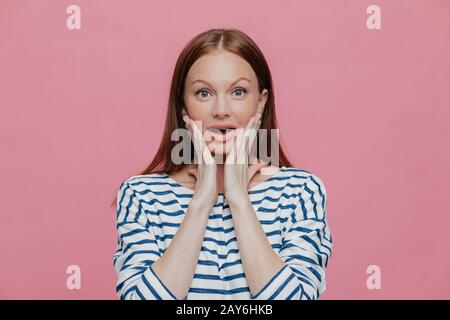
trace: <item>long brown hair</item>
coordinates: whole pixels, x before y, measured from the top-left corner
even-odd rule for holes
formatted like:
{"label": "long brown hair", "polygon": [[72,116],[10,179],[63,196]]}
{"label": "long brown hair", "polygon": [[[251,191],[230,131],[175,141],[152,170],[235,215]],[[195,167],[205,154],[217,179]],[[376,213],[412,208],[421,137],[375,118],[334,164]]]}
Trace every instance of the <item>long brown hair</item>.
{"label": "long brown hair", "polygon": [[[182,110],[184,106],[184,90],[185,80],[189,70],[196,60],[214,50],[219,49],[227,50],[238,55],[247,61],[251,66],[255,73],[258,80],[258,89],[260,94],[264,88],[268,90],[268,96],[261,120],[260,129],[267,129],[268,156],[270,157],[271,143],[271,129],[278,129],[275,111],[275,100],[271,72],[263,54],[256,44],[246,34],[239,30],[235,29],[211,29],[199,34],[190,40],[180,54],[176,63],[172,78],[164,132],[157,152],[150,164],[142,171],[138,174],[143,175],[154,173],[160,173],[169,174],[181,170],[187,164],[174,164],[171,160],[171,154],[173,147],[179,142],[170,140],[173,131],[179,128],[186,128],[182,116]],[[279,166],[293,167],[291,163],[288,159],[279,142]],[[111,205],[115,205],[117,199],[116,197]],[[192,143],[190,148],[193,150]],[[191,156],[195,153],[191,152]]]}

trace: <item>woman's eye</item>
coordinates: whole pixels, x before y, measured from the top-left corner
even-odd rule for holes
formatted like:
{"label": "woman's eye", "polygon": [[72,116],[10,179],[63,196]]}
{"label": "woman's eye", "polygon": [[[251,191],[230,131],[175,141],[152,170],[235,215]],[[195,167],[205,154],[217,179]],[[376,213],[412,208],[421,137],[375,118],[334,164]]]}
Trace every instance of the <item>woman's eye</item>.
{"label": "woman's eye", "polygon": [[235,92],[240,92],[240,94],[236,95],[240,97],[244,95],[247,91],[247,90],[243,88],[239,88],[234,91]]}
{"label": "woman's eye", "polygon": [[[207,98],[210,93],[207,91],[203,89],[201,89],[196,92],[196,96],[197,95],[201,94],[200,95],[201,98]],[[247,94],[247,90],[243,88],[239,88],[237,89],[233,92],[238,94],[235,96],[242,97],[246,92]]]}
{"label": "woman's eye", "polygon": [[206,93],[207,95],[200,95],[201,98],[206,98],[207,96],[209,93],[208,91],[201,89],[202,90],[198,90],[196,93],[196,95],[203,93]]}

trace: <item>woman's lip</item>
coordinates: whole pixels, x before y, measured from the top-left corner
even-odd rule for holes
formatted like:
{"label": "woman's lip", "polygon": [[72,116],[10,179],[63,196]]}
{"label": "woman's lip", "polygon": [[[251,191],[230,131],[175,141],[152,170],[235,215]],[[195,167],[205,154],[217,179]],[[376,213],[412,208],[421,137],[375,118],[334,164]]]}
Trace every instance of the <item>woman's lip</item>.
{"label": "woman's lip", "polygon": [[234,135],[235,129],[226,129],[226,134],[224,134],[217,128],[210,128],[208,130],[214,138],[216,141],[220,141],[222,142],[227,141]]}
{"label": "woman's lip", "polygon": [[234,129],[237,127],[231,124],[217,124],[219,125],[215,125],[208,128],[211,129]]}

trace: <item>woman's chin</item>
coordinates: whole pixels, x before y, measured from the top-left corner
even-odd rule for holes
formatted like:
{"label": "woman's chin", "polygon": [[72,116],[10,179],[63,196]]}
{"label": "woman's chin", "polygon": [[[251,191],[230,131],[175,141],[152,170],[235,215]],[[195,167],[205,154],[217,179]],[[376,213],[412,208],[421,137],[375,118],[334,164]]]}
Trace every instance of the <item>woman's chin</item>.
{"label": "woman's chin", "polygon": [[208,148],[212,156],[215,157],[226,156],[229,152],[230,148],[230,144],[214,143],[210,143],[212,144],[208,145]]}

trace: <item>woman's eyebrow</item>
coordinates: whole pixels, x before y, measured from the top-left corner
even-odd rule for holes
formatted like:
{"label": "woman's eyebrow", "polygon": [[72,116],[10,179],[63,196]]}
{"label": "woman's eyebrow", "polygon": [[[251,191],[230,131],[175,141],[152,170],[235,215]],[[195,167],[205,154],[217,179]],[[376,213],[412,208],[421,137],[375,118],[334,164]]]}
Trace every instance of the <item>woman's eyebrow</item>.
{"label": "woman's eyebrow", "polygon": [[[241,80],[245,80],[249,82],[250,83],[252,82],[248,79],[244,77],[241,77],[239,78],[230,85],[231,86],[232,86]],[[196,82],[201,82],[205,83],[210,86],[212,85],[210,84],[206,81],[201,79],[198,79],[196,80],[192,82],[191,81],[191,85],[195,83]]]}

